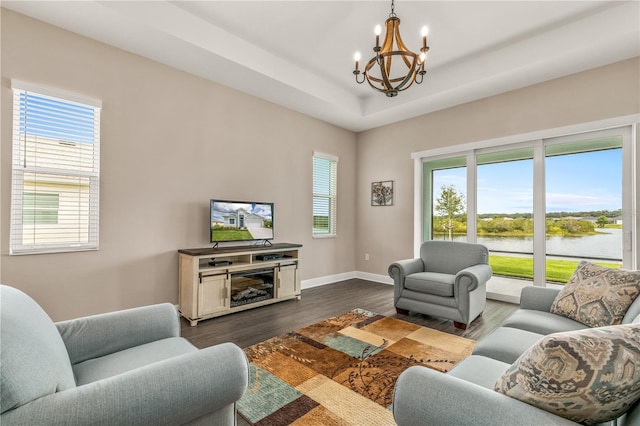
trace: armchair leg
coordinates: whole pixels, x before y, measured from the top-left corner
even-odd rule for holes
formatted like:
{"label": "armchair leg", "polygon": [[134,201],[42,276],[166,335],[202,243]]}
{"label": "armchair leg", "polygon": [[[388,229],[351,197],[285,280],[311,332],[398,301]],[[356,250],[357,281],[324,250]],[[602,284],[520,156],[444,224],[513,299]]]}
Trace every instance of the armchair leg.
{"label": "armchair leg", "polygon": [[405,315],[409,315],[409,311],[401,308],[396,307],[396,312],[399,314]]}
{"label": "armchair leg", "polygon": [[454,322],[454,327],[461,330],[466,330],[467,326],[467,324],[462,323],[455,321]]}

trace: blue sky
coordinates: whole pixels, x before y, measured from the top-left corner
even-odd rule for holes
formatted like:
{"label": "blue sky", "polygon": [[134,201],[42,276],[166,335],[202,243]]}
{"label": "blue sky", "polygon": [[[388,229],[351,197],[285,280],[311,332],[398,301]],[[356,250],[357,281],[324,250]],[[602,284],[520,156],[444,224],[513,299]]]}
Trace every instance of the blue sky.
{"label": "blue sky", "polygon": [[[621,208],[622,150],[616,149],[550,157],[546,158],[546,203],[548,212],[568,211],[616,210]],[[532,212],[533,160],[528,160],[515,161],[478,166],[478,213],[513,213]],[[434,191],[437,198],[443,184],[453,184],[458,191],[466,192],[466,172],[465,168],[434,171]]]}
{"label": "blue sky", "polygon": [[94,108],[92,107],[33,93],[20,93],[20,133],[24,134],[26,126],[27,134],[71,142],[77,142],[94,143]]}

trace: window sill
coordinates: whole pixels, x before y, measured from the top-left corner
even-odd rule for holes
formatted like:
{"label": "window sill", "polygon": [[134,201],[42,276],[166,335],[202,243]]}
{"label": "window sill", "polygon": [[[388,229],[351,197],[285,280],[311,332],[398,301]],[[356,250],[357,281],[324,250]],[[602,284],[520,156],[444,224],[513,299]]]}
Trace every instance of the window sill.
{"label": "window sill", "polygon": [[312,238],[317,239],[336,238],[337,235],[335,234],[312,234]]}

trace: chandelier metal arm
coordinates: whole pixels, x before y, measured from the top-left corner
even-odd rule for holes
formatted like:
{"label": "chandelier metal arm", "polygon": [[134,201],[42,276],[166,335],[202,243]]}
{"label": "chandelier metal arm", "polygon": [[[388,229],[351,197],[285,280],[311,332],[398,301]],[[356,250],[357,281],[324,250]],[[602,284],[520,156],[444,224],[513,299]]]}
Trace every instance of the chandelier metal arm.
{"label": "chandelier metal arm", "polygon": [[[403,41],[401,37],[399,29],[400,19],[398,18],[389,18],[395,20],[392,22],[393,28],[393,32],[398,50],[399,51],[405,52],[408,54],[414,55],[406,46]],[[402,58],[406,66],[410,68],[411,67],[409,59],[403,55]]]}

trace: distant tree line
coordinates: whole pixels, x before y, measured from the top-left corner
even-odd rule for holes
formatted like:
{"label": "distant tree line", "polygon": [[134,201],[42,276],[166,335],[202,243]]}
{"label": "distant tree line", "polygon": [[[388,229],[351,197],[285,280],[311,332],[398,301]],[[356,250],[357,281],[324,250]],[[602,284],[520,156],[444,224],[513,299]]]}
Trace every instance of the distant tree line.
{"label": "distant tree line", "polygon": [[[600,210],[594,211],[572,212],[550,212],[546,213],[546,218],[584,217],[593,217],[597,218],[603,216],[607,218],[614,218],[622,215],[622,209],[616,210]],[[490,218],[499,218],[497,217],[506,218],[517,219],[521,218],[530,219],[532,218],[532,213],[487,213],[485,214],[480,214],[479,218],[483,219]]]}
{"label": "distant tree line", "polygon": [[[604,210],[577,212],[551,212],[546,214],[545,224],[547,236],[577,236],[596,234],[596,226],[601,228],[610,223],[610,219],[621,216],[623,210]],[[454,185],[443,185],[435,204],[433,222],[433,232],[435,236],[442,236],[452,240],[453,235],[467,234],[467,219],[464,194],[458,192]],[[477,228],[477,235],[524,236],[533,236],[533,224],[532,213],[491,213],[478,215]],[[596,218],[596,221],[573,219],[577,217],[587,217]]]}
{"label": "distant tree line", "polygon": [[[533,219],[521,218],[513,219],[501,217],[497,218],[481,220],[477,221],[477,235],[482,236],[494,235],[507,236],[533,236]],[[565,218],[559,219],[545,219],[546,236],[579,236],[596,234],[596,224],[590,221]],[[434,217],[433,222],[433,229],[434,235],[441,236],[445,235],[449,236],[458,234],[466,234],[467,230],[466,215],[461,215],[451,220],[448,218],[438,217]]]}

